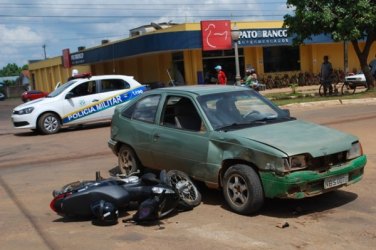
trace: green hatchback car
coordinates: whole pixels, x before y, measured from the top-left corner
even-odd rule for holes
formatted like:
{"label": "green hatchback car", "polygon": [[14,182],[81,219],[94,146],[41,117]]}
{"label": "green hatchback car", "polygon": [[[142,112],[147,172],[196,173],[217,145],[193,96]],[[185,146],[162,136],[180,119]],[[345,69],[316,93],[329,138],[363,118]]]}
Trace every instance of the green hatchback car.
{"label": "green hatchback car", "polygon": [[157,170],[168,169],[177,169],[185,172],[194,179],[204,182],[209,187],[222,189],[225,200],[232,210],[240,214],[249,214],[257,212],[262,206],[265,198],[289,198],[298,199],[317,195],[349,185],[361,180],[367,159],[363,154],[361,145],[357,137],[330,128],[299,120],[290,116],[288,110],[282,110],[257,92],[245,87],[210,85],[196,85],[155,89],[148,91],[116,109],[112,119],[111,134],[108,144],[118,159],[119,169],[123,174],[128,174],[144,167]]}

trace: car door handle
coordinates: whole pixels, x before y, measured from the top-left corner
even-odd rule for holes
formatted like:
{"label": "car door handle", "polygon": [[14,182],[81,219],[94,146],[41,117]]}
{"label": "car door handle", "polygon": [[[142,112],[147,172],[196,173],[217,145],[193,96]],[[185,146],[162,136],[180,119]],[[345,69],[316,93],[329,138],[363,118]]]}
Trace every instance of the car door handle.
{"label": "car door handle", "polygon": [[94,100],[91,101],[93,102],[98,102],[99,100],[98,99],[94,99]]}
{"label": "car door handle", "polygon": [[157,140],[161,137],[160,136],[157,132],[157,134],[154,134],[153,139],[154,142],[159,141]]}

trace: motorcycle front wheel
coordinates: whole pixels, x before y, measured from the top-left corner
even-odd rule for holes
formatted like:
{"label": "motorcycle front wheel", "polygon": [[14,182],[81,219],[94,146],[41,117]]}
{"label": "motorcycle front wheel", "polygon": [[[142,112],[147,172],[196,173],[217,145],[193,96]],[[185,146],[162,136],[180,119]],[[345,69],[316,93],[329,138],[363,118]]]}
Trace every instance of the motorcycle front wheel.
{"label": "motorcycle front wheel", "polygon": [[179,194],[180,200],[179,202],[180,208],[185,209],[191,209],[194,207],[198,206],[201,202],[202,198],[201,194],[188,175],[183,172],[176,170],[171,170],[167,172],[167,175],[170,183],[169,184],[177,190]]}

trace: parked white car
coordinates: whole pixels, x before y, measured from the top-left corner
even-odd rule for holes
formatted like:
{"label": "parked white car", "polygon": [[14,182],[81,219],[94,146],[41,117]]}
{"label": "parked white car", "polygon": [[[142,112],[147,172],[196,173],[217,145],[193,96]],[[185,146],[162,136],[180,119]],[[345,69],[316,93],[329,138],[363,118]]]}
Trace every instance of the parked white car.
{"label": "parked white car", "polygon": [[77,78],[69,81],[57,88],[46,97],[25,103],[14,108],[11,118],[15,128],[27,128],[33,130],[37,130],[43,134],[53,134],[58,132],[62,126],[68,126],[107,120],[111,120],[115,107],[120,104],[124,103],[146,91],[146,87],[138,82],[132,76],[116,75],[91,76],[90,74],[84,74]]}
{"label": "parked white car", "polygon": [[345,77],[345,82],[349,82],[357,85],[365,85],[366,81],[365,75],[362,73],[357,73],[359,74],[349,75]]}
{"label": "parked white car", "polygon": [[359,74],[354,74],[346,76],[345,79],[344,83],[341,88],[341,94],[343,95],[350,94],[354,94],[356,90],[357,89],[361,88],[365,88],[366,89],[368,87],[365,76],[363,73],[357,73]]}

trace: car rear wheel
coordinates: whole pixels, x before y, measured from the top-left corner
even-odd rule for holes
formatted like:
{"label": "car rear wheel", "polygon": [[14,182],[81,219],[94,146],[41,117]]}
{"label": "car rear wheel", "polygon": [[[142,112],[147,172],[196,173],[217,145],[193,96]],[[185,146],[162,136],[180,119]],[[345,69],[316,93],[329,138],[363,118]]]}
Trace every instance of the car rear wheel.
{"label": "car rear wheel", "polygon": [[52,113],[44,113],[38,120],[38,130],[43,134],[52,134],[56,133],[60,130],[61,124],[60,125],[60,120],[56,114]]}
{"label": "car rear wheel", "polygon": [[134,151],[132,148],[126,145],[122,145],[118,153],[118,168],[121,174],[128,176],[132,173],[139,171],[141,168],[140,164]]}
{"label": "car rear wheel", "polygon": [[260,179],[258,175],[253,168],[246,165],[241,164],[237,164],[229,168],[225,173],[224,178],[223,193],[226,201],[230,208],[235,212],[241,214],[251,214],[257,212],[262,206],[264,202],[264,198],[262,185]]}

